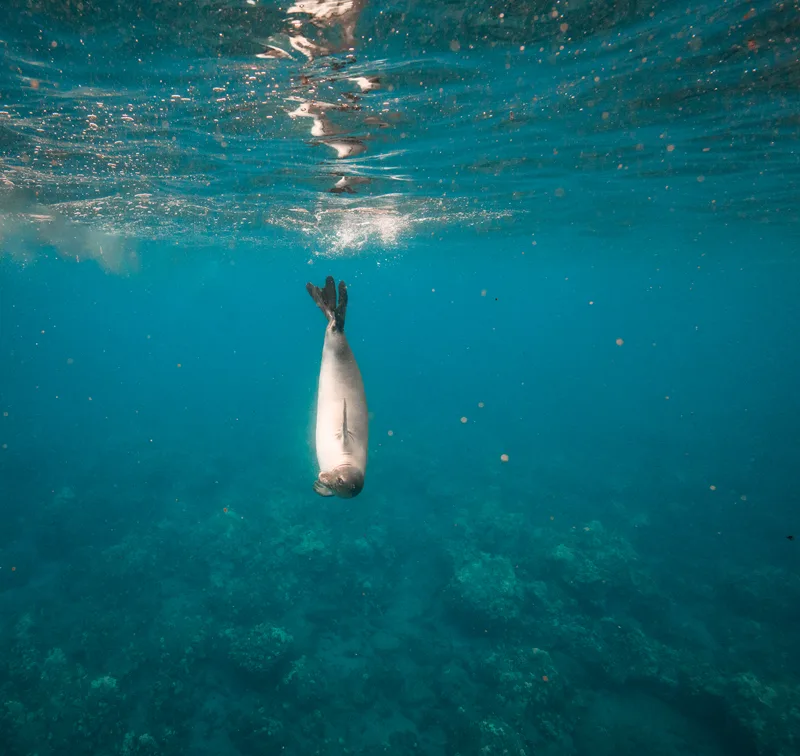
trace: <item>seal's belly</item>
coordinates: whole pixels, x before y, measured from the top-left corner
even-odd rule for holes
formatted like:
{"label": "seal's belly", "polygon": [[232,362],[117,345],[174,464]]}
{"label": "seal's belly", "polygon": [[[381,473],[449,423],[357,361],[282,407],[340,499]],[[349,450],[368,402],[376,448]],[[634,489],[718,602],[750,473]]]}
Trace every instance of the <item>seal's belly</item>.
{"label": "seal's belly", "polygon": [[[352,464],[362,470],[366,470],[368,435],[368,419],[366,399],[361,375],[346,339],[342,334],[333,334],[329,331],[326,336],[321,365],[318,388],[316,430],[316,452],[320,471],[329,471],[344,463]],[[349,437],[346,443],[342,435],[345,402],[346,400]]]}

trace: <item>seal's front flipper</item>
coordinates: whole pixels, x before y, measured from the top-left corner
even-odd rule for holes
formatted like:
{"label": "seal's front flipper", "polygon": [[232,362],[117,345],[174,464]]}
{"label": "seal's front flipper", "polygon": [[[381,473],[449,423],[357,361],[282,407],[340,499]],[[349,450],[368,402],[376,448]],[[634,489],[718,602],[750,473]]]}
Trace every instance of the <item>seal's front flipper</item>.
{"label": "seal's front flipper", "polygon": [[343,401],[343,421],[341,429],[336,434],[337,438],[343,441],[343,446],[346,450],[348,446],[348,442],[354,439],[354,434],[348,429],[347,418],[347,403],[345,398]]}
{"label": "seal's front flipper", "polygon": [[329,497],[334,496],[334,492],[325,486],[318,480],[316,480],[313,485],[314,491],[321,496],[325,497]]}
{"label": "seal's front flipper", "polygon": [[345,318],[348,298],[345,281],[339,281],[339,302],[337,307],[336,285],[333,277],[327,276],[324,288],[320,288],[309,282],[305,285],[308,292],[333,326],[334,330],[344,331]]}

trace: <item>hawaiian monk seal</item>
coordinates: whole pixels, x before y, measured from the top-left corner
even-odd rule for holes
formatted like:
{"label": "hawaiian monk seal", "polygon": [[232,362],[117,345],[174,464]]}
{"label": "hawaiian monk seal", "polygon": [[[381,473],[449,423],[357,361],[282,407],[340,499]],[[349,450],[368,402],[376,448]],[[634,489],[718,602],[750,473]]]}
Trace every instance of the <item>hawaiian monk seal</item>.
{"label": "hawaiian monk seal", "polygon": [[345,281],[339,281],[337,306],[335,283],[333,277],[328,276],[323,290],[310,283],[306,285],[307,290],[328,320],[324,341],[318,387],[316,426],[316,453],[320,471],[313,489],[322,496],[354,497],[360,493],[364,485],[367,457],[368,435],[368,412],[362,376],[344,332],[345,318],[348,299]]}

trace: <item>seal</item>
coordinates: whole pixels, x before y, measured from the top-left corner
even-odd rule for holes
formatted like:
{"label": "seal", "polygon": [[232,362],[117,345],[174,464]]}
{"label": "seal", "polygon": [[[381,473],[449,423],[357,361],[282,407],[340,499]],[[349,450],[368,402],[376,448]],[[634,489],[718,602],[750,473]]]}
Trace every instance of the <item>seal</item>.
{"label": "seal", "polygon": [[334,278],[328,275],[324,289],[308,283],[306,289],[328,320],[324,341],[318,385],[315,442],[317,459],[320,471],[313,487],[320,496],[356,497],[363,490],[367,460],[368,436],[368,411],[362,376],[344,332],[348,295],[345,282],[340,280],[338,288],[338,305]]}

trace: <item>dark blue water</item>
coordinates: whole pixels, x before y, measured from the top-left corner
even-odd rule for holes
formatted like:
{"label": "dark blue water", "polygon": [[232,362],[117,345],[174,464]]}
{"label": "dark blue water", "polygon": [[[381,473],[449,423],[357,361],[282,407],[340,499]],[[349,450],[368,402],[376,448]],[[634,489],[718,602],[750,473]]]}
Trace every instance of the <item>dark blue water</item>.
{"label": "dark blue water", "polygon": [[[800,746],[800,567],[798,215],[798,9],[788,5],[449,3],[276,5],[220,2],[138,4],[13,2],[0,9],[0,751],[5,756],[341,755],[792,756]],[[315,495],[314,402],[325,321],[303,288],[329,275],[349,284],[347,334],[364,377],[371,416],[367,486],[355,500]]]}

